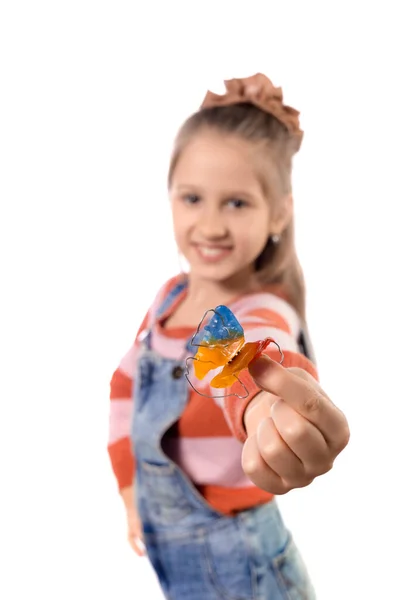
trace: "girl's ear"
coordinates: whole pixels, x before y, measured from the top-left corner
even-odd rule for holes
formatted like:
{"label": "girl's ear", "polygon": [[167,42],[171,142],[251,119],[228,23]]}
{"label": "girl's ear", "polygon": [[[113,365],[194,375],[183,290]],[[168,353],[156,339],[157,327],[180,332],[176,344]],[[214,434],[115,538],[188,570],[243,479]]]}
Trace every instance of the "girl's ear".
{"label": "girl's ear", "polygon": [[276,215],[271,224],[271,230],[272,234],[280,235],[285,229],[289,223],[293,216],[293,198],[292,194],[288,194],[282,198],[279,209]]}

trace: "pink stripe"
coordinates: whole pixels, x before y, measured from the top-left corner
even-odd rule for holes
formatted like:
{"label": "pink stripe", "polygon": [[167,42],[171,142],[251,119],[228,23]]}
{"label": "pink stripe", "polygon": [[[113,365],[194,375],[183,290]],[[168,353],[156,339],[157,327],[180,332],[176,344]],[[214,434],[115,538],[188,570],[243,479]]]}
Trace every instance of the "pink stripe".
{"label": "pink stripe", "polygon": [[136,370],[137,360],[139,352],[139,345],[135,342],[129,350],[122,359],[119,365],[119,369],[129,378],[133,379]]}
{"label": "pink stripe", "polygon": [[128,400],[120,399],[122,400],[113,400],[110,402],[109,425],[109,438],[108,443],[112,444],[123,438],[130,436],[132,413],[133,415],[133,403],[130,399]]}
{"label": "pink stripe", "polygon": [[187,341],[186,338],[176,338],[168,337],[162,334],[159,326],[155,326],[153,329],[152,340],[152,346],[154,351],[162,355],[163,357],[178,360],[186,358],[187,354],[185,347]]}
{"label": "pink stripe", "polygon": [[266,293],[260,293],[241,298],[236,302],[232,303],[231,309],[235,314],[240,322],[244,321],[247,314],[251,311],[255,309],[265,308],[275,312],[282,316],[288,324],[291,331],[296,338],[300,329],[300,321],[296,312],[292,306],[284,300],[272,294]]}
{"label": "pink stripe", "polygon": [[298,352],[298,346],[296,341],[294,337],[286,332],[280,329],[271,327],[261,327],[259,328],[253,328],[245,332],[246,341],[250,342],[253,341],[257,341],[269,337],[276,341],[279,345],[283,351],[287,351]]}
{"label": "pink stripe", "polygon": [[241,324],[246,331],[246,325],[247,319],[249,319],[251,323],[256,325],[257,326],[274,326],[276,322],[276,320],[270,319],[266,319],[262,317],[250,315],[247,315],[243,318],[242,319]]}
{"label": "pink stripe", "polygon": [[244,473],[241,466],[242,444],[233,437],[212,437],[190,438],[185,437],[166,439],[163,445],[168,455],[178,464],[191,480],[200,485],[214,485],[237,488],[244,487],[254,487],[254,485]]}

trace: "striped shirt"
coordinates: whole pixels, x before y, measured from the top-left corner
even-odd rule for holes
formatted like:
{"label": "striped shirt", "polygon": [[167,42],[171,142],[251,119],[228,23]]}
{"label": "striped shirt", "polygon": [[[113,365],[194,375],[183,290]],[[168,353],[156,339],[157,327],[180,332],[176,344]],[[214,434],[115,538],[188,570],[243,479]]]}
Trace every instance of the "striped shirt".
{"label": "striped shirt", "polygon": [[[245,399],[241,400],[234,396],[218,399],[205,398],[190,388],[188,402],[179,420],[166,435],[162,448],[182,469],[211,506],[222,513],[231,514],[271,500],[272,495],[256,487],[243,472],[241,465],[242,445],[246,438],[243,422],[244,411],[254,396],[260,391],[247,371],[240,373],[240,379],[245,385],[249,393]],[[185,348],[188,340],[194,333],[192,328],[163,329],[162,323],[182,300],[186,292],[182,291],[168,310],[156,318],[156,311],[178,279],[173,277],[160,291],[140,327],[135,341],[113,374],[110,387],[110,421],[108,450],[112,467],[120,489],[132,485],[134,476],[135,464],[130,438],[131,422],[133,411],[135,374],[140,345],[140,333],[152,325],[152,349],[163,357],[180,360],[185,354]],[[283,366],[299,366],[317,378],[315,367],[307,358],[300,353],[297,342],[302,324],[296,312],[276,287],[270,287],[261,292],[246,295],[228,304],[243,327],[246,341],[255,341],[270,336],[280,345],[284,355]],[[270,345],[265,352],[273,359],[281,360],[276,346]],[[199,392],[216,396],[216,391],[203,385]]]}

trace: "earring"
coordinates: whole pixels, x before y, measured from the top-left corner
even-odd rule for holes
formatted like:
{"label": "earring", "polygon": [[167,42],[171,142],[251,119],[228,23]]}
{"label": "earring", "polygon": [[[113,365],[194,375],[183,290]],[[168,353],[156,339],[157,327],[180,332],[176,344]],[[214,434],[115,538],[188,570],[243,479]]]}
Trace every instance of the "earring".
{"label": "earring", "polygon": [[278,244],[280,240],[280,234],[274,234],[271,236],[271,240],[273,244]]}

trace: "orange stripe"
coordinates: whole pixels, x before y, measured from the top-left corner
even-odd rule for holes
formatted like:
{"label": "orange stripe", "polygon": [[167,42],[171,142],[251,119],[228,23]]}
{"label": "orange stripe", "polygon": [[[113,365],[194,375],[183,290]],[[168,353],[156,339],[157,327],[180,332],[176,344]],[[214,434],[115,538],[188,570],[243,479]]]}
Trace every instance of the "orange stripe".
{"label": "orange stripe", "polygon": [[132,379],[130,378],[121,371],[118,368],[114,373],[111,380],[110,387],[110,400],[117,399],[125,399],[130,400],[132,393]]}
{"label": "orange stripe", "polygon": [[[192,391],[190,395],[189,401],[178,422],[172,435],[178,435],[181,437],[221,437],[225,436],[232,437],[232,433],[227,423],[222,410],[215,402],[212,398],[206,398]],[[210,395],[217,395],[221,390],[210,390]]]}
{"label": "orange stripe", "polygon": [[[318,381],[319,379],[317,370],[313,363],[306,357],[302,354],[290,351],[284,351],[284,356],[283,367],[297,367],[301,368],[306,371],[310,374]],[[268,348],[265,352],[269,357],[278,362],[280,362],[281,358],[279,351],[273,348]]]}
{"label": "orange stripe", "polygon": [[272,500],[274,496],[270,493],[264,491],[257,487],[235,488],[228,488],[217,486],[204,485],[200,486],[196,486],[198,490],[203,496],[207,503],[220,512],[227,515],[232,515],[237,512],[245,510]]}
{"label": "orange stripe", "polygon": [[135,467],[135,462],[132,451],[130,438],[126,437],[119,440],[113,444],[108,446],[108,451],[113,471],[117,480],[119,489],[131,486],[133,482]]}

